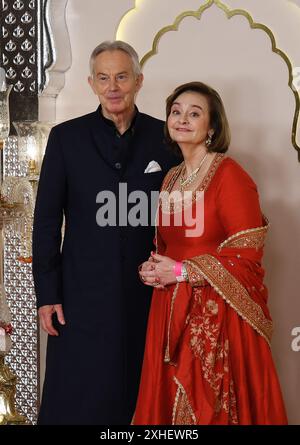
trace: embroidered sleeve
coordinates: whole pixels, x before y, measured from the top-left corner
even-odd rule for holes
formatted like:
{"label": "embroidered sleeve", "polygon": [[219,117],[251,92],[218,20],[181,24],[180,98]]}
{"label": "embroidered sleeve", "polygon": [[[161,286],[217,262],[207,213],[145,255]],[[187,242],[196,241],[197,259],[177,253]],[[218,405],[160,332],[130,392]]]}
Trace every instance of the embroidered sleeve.
{"label": "embroidered sleeve", "polygon": [[186,268],[188,279],[189,284],[193,287],[201,286],[205,286],[207,283],[198,267],[195,267],[195,264],[190,260],[185,260],[183,262]]}

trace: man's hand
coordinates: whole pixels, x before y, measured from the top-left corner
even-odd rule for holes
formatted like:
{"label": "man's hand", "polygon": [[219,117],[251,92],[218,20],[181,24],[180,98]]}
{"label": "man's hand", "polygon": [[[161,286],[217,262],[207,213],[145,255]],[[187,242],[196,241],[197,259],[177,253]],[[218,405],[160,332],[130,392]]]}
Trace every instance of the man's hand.
{"label": "man's hand", "polygon": [[57,318],[59,322],[61,325],[65,325],[65,320],[63,311],[62,306],[62,304],[56,304],[54,305],[45,305],[40,307],[38,311],[40,320],[40,323],[43,330],[50,335],[54,336],[58,336],[59,335],[57,330],[53,327],[52,319],[52,315],[55,313],[57,314]]}

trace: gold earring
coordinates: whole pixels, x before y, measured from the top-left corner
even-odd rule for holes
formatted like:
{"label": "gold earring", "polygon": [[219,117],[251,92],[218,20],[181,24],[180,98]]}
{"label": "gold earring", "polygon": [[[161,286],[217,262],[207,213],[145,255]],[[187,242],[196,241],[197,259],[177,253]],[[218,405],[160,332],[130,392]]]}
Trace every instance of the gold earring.
{"label": "gold earring", "polygon": [[208,148],[211,144],[212,142],[212,135],[208,134],[208,136],[205,142],[205,144]]}

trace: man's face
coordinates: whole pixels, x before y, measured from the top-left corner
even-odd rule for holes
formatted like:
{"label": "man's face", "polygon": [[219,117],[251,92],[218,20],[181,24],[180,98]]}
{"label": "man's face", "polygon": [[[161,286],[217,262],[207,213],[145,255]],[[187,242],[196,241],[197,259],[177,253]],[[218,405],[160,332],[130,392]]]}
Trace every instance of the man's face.
{"label": "man's face", "polygon": [[138,76],[134,73],[132,61],[131,57],[125,52],[121,50],[114,50],[112,51],[105,51],[99,54],[95,59],[93,76],[89,78],[89,82],[95,94],[97,95],[102,106],[103,114],[108,117],[114,114],[121,114],[132,111],[136,94],[142,86],[143,77],[142,73]]}

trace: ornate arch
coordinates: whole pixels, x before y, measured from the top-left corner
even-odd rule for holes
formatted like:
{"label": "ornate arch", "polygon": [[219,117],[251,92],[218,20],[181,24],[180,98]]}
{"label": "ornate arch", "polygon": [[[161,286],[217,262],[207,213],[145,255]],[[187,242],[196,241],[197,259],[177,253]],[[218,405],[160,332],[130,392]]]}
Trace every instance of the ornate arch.
{"label": "ornate arch", "polygon": [[[292,144],[298,154],[298,159],[300,163],[300,147],[297,143],[296,138],[300,106],[300,100],[299,93],[293,83],[293,67],[289,58],[285,52],[278,48],[274,34],[271,29],[264,24],[263,23],[255,22],[249,12],[243,9],[231,9],[220,0],[208,0],[200,7],[194,11],[191,10],[183,12],[176,17],[172,24],[165,26],[157,32],[153,40],[152,47],[141,59],[141,65],[143,66],[150,58],[158,53],[158,48],[161,38],[167,33],[171,31],[177,31],[184,18],[189,17],[193,17],[200,20],[204,11],[214,5],[221,9],[226,15],[228,19],[230,19],[235,16],[242,16],[246,18],[249,24],[251,29],[258,29],[264,31],[270,39],[271,43],[272,51],[281,57],[287,66],[289,75],[288,76],[288,85],[292,90],[295,100],[295,108],[292,126],[291,139]],[[134,7],[123,16],[120,22],[123,20],[126,15],[131,13],[138,7],[138,3],[142,0],[136,0]]]}

